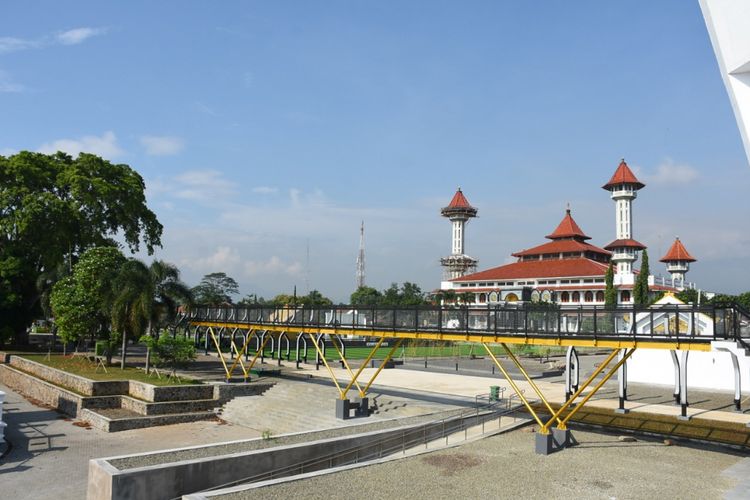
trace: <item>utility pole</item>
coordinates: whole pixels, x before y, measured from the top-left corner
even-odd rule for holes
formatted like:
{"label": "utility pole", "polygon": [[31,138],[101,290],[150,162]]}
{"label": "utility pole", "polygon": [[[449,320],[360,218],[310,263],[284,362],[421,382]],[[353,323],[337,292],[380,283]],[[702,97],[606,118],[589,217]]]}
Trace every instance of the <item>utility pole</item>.
{"label": "utility pole", "polygon": [[360,231],[360,239],[359,250],[357,259],[356,264],[356,283],[357,289],[365,286],[365,252],[364,229],[364,223],[362,220]]}

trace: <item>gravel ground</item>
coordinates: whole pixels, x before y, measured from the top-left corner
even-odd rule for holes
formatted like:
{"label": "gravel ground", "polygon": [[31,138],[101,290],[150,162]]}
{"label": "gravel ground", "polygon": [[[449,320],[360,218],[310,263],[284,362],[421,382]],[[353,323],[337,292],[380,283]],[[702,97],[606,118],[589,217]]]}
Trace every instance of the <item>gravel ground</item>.
{"label": "gravel ground", "polygon": [[371,466],[220,496],[221,500],[297,498],[326,500],[340,498],[370,500],[374,497],[408,499],[439,498],[575,498],[579,499],[624,498],[669,498],[692,499],[719,498],[738,482],[722,472],[731,466],[750,459],[730,453],[680,446],[668,446],[655,441],[620,442],[617,436],[574,430],[574,435],[581,445],[546,457],[534,453],[534,434],[522,431],[516,431],[459,447]]}
{"label": "gravel ground", "polygon": [[117,459],[108,461],[111,465],[121,470],[137,468],[166,463],[238,453],[324,439],[332,438],[385,429],[428,422],[441,418],[460,413],[462,409],[457,409],[435,414],[375,422],[368,424],[356,425],[266,439],[259,439],[198,448]]}

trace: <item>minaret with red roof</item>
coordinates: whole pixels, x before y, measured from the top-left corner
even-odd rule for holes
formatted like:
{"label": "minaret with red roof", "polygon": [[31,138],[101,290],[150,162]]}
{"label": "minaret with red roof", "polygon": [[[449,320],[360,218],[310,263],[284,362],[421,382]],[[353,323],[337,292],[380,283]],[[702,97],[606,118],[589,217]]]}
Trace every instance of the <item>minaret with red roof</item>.
{"label": "minaret with red roof", "polygon": [[454,279],[476,271],[477,260],[470,257],[464,254],[465,230],[465,226],[469,219],[477,216],[478,209],[471,206],[459,187],[448,206],[441,209],[441,215],[448,218],[452,223],[452,246],[451,255],[441,259],[441,264],[444,268],[445,279]]}
{"label": "minaret with red roof", "polygon": [[667,253],[659,260],[667,264],[667,269],[676,285],[674,286],[684,287],[684,283],[685,275],[689,270],[690,263],[696,261],[687,250],[678,237],[677,237]]}
{"label": "minaret with red roof", "polygon": [[610,191],[611,197],[616,203],[616,239],[604,248],[613,252],[611,260],[616,266],[616,284],[634,284],[634,276],[632,265],[637,258],[637,252],[646,248],[644,245],[633,239],[632,202],[637,196],[637,192],[646,186],[636,178],[624,159],[622,159],[614,174],[603,189]]}

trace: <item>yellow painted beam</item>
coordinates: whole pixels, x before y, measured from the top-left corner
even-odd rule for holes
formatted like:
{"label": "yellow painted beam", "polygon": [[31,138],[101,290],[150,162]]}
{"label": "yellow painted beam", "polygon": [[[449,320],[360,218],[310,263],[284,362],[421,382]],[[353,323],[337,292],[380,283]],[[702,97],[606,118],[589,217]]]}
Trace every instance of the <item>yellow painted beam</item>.
{"label": "yellow painted beam", "polygon": [[330,376],[336,387],[339,392],[340,399],[345,399],[344,394],[336,377],[333,371],[329,365],[322,350],[321,350],[316,338],[314,338],[314,334],[310,332],[309,336],[315,348],[318,353],[320,358],[323,362]]}
{"label": "yellow painted beam", "polygon": [[[507,381],[511,386],[516,394],[521,400],[538,424],[543,428],[544,424],[543,423],[520,389],[499,361],[486,343],[481,344],[490,356],[497,367],[498,367],[505,377]],[[548,433],[548,431],[543,433]]]}
{"label": "yellow painted beam", "polygon": [[497,335],[462,332],[420,332],[392,330],[369,330],[346,328],[316,327],[287,325],[273,325],[201,321],[191,322],[191,325],[209,327],[238,327],[270,330],[279,332],[286,331],[291,333],[306,334],[312,333],[334,335],[349,335],[369,337],[444,341],[465,341],[479,343],[548,346],[598,347],[612,349],[645,349],[711,351],[710,337],[696,337],[695,341],[689,339],[649,341],[623,335],[622,339],[583,339],[571,334],[561,333],[559,337],[535,337],[532,332],[526,336]]}
{"label": "yellow painted beam", "polygon": [[376,371],[366,385],[363,391],[360,392],[360,396],[364,397],[374,381],[390,359],[395,351],[402,345],[403,339],[399,339],[389,351],[384,359],[382,360],[380,365]]}
{"label": "yellow painted beam", "polygon": [[[362,372],[370,362],[384,341],[384,338],[380,338],[376,344],[370,352],[364,361],[360,366],[356,373],[344,390],[344,397],[348,392],[354,383],[355,383]],[[366,395],[358,385],[360,397],[364,397]]]}
{"label": "yellow painted beam", "polygon": [[214,333],[213,329],[214,327],[209,326],[207,331],[210,335],[217,349],[217,352],[222,364],[225,371],[226,376],[227,380],[231,377],[221,349],[219,342]]}

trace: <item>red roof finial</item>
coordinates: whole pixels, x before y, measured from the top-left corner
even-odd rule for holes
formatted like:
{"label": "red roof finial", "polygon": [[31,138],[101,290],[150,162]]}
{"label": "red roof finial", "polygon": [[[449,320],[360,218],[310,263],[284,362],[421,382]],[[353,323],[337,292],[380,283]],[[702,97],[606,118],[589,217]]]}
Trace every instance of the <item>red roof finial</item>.
{"label": "red roof finial", "polygon": [[675,241],[665,255],[659,260],[662,262],[694,262],[697,260],[691,256],[679,239],[679,237],[676,237]]}
{"label": "red roof finial", "polygon": [[614,187],[625,184],[633,185],[636,190],[642,189],[646,185],[638,180],[623,158],[608,183],[603,186],[603,189],[610,190]]}

